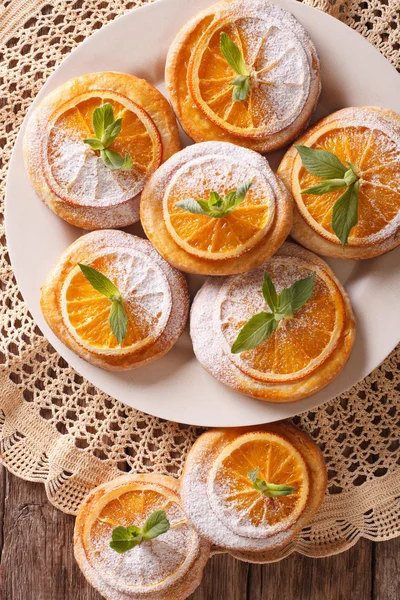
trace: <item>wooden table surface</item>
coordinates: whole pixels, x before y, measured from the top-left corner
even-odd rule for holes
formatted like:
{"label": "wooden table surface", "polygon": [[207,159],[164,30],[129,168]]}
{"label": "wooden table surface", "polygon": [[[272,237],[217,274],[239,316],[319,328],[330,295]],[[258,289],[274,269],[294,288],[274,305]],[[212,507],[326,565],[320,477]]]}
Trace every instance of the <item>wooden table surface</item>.
{"label": "wooden table surface", "polygon": [[[298,555],[290,557],[279,563],[261,566],[245,564],[225,555],[213,557],[206,567],[202,584],[192,596],[190,600],[400,600],[400,538],[383,543],[376,543],[363,539],[347,552],[324,559],[312,559]],[[0,466],[0,600],[101,600],[101,596],[86,582],[73,558],[73,539],[74,517],[63,514],[48,502],[43,485],[23,481],[10,474]]]}

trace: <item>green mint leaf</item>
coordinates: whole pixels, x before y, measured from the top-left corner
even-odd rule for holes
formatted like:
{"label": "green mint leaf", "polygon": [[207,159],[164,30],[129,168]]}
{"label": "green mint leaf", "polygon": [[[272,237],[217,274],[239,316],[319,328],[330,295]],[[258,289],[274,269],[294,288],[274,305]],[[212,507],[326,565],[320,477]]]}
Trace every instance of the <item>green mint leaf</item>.
{"label": "green mint leaf", "polygon": [[110,543],[110,547],[118,553],[122,554],[133,548],[141,543],[142,539],[141,533],[139,528],[133,526],[131,527],[124,527],[120,526],[115,528],[112,532],[112,540]]}
{"label": "green mint leaf", "polygon": [[265,271],[264,276],[263,287],[262,289],[264,298],[273,313],[278,309],[278,295],[276,291],[275,287],[269,275]]}
{"label": "green mint leaf", "polygon": [[83,142],[91,146],[92,149],[96,150],[100,150],[104,149],[103,143],[98,139],[96,138],[85,138],[87,139],[83,139]]}
{"label": "green mint leaf", "polygon": [[119,134],[121,130],[122,122],[122,117],[113,122],[105,129],[101,140],[105,148],[111,145],[116,138]]}
{"label": "green mint leaf", "polygon": [[100,272],[95,269],[94,268],[84,264],[80,264],[78,265],[86,279],[88,280],[92,287],[112,301],[115,298],[121,298],[119,291],[112,281]]}
{"label": "green mint leaf", "polygon": [[250,318],[248,322],[241,329],[236,340],[231,348],[231,353],[239,353],[254,348],[270,336],[278,326],[281,319],[293,317],[293,314],[297,311],[309,300],[313,293],[315,274],[301,280],[297,281],[291,286],[285,289],[278,295],[274,285],[269,275],[265,271],[262,291],[264,298],[272,311],[271,313],[263,312],[257,314]]}
{"label": "green mint leaf", "polygon": [[250,318],[240,331],[236,340],[231,348],[231,353],[236,354],[254,348],[271,335],[278,325],[278,323],[275,319],[273,314],[265,312],[261,312]]}
{"label": "green mint leaf", "polygon": [[215,191],[211,191],[210,194],[208,203],[210,207],[221,207],[223,203],[223,200],[221,196]]}
{"label": "green mint leaf", "polygon": [[92,123],[97,139],[101,140],[106,129],[108,127],[113,123],[114,119],[114,112],[112,107],[110,103],[106,103],[100,107],[96,108],[93,113],[92,119]]}
{"label": "green mint leaf", "polygon": [[167,532],[170,528],[170,524],[167,518],[165,510],[160,510],[153,512],[144,524],[142,529],[143,539],[148,540],[153,539]]}
{"label": "green mint leaf", "polygon": [[295,487],[284,485],[286,484],[277,484],[269,483],[265,481],[258,478],[259,468],[249,472],[248,475],[253,484],[254,489],[264,494],[265,496],[275,498],[273,497],[285,496],[290,495],[296,491]]}
{"label": "green mint leaf", "polygon": [[290,287],[285,289],[279,294],[278,301],[278,309],[274,317],[279,320],[282,318],[290,318],[296,312],[311,298],[314,288],[315,273],[310,276],[296,282]]}
{"label": "green mint leaf", "polygon": [[100,154],[105,165],[111,170],[129,170],[133,164],[128,154],[123,158],[118,152],[109,148],[100,151]]}
{"label": "green mint leaf", "polygon": [[123,171],[127,171],[131,170],[133,166],[133,162],[129,154],[125,154],[125,156],[120,170]]}
{"label": "green mint leaf", "polygon": [[347,187],[347,183],[346,183],[345,179],[330,179],[323,181],[316,185],[301,191],[301,194],[322,195],[326,193]]}
{"label": "green mint leaf", "polygon": [[265,489],[262,491],[265,496],[273,498],[283,496],[287,496],[292,494],[296,491],[297,487],[288,486],[284,484],[275,484],[266,482],[262,482],[265,483]]}
{"label": "green mint leaf", "polygon": [[221,52],[228,64],[233,70],[237,75],[246,76],[247,78],[250,74],[245,63],[243,56],[239,48],[229,37],[225,32],[222,32],[220,36],[220,48]]}
{"label": "green mint leaf", "polygon": [[228,214],[233,211],[237,204],[237,191],[232,191],[225,195],[224,200],[224,207],[226,212],[228,211],[230,212],[226,214]]}
{"label": "green mint leaf", "polygon": [[333,207],[332,216],[332,228],[338,238],[341,241],[343,249],[346,244],[351,230],[358,223],[358,205],[359,181],[356,181],[347,189],[341,197],[337,199]]}
{"label": "green mint leaf", "polygon": [[350,162],[351,168],[345,173],[344,177],[344,181],[345,181],[347,186],[349,187],[350,186],[357,181],[358,181],[359,177],[357,175],[354,170],[355,167]]}
{"label": "green mint leaf", "polygon": [[[175,206],[193,214],[200,214],[205,215],[207,214],[206,210],[208,210],[208,204],[206,201],[202,201],[191,198],[186,199],[178,201]],[[205,205],[201,206],[200,202],[205,202],[207,208],[205,208]]]}
{"label": "green mint leaf", "polygon": [[323,150],[313,149],[303,145],[295,145],[295,147],[299,153],[304,167],[311,174],[327,179],[343,178],[348,169],[342,163],[336,155],[329,151]]}
{"label": "green mint leaf", "polygon": [[123,303],[122,298],[117,298],[112,301],[112,304],[108,320],[111,330],[113,334],[121,346],[126,335],[128,326],[128,317]]}
{"label": "green mint leaf", "polygon": [[113,282],[100,272],[92,267],[82,264],[78,264],[83,274],[92,286],[95,289],[108,298],[112,303],[108,321],[113,334],[121,345],[126,335],[128,323],[128,319],[120,292]]}
{"label": "green mint leaf", "polygon": [[233,91],[232,94],[232,99],[234,102],[241,101],[245,101],[247,98],[250,88],[250,78],[246,76],[240,85],[234,85]]}
{"label": "green mint leaf", "polygon": [[258,477],[258,474],[260,469],[258,468],[256,468],[248,473],[248,477],[249,477],[253,484],[255,483]]}
{"label": "green mint leaf", "polygon": [[252,180],[249,180],[244,182],[244,183],[239,185],[236,191],[236,195],[237,203],[238,204],[244,200],[252,184]]}

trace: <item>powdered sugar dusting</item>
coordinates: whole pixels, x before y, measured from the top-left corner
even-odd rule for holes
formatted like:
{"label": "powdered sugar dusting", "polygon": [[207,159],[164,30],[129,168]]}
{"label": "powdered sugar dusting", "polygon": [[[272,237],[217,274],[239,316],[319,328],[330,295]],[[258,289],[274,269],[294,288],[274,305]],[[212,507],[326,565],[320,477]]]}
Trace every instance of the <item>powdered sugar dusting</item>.
{"label": "powdered sugar dusting", "polygon": [[56,183],[58,195],[80,206],[107,207],[125,202],[140,193],[144,184],[143,174],[134,169],[125,172],[109,170],[98,153],[85,144],[79,136],[81,132],[59,129],[56,125],[50,138],[52,146],[50,172],[52,179]]}

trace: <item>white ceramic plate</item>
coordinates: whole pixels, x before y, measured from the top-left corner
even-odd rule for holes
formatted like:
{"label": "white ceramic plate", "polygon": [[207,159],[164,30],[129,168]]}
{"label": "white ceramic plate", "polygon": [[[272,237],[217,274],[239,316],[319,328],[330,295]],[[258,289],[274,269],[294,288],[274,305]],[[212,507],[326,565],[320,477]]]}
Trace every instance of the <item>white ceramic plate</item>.
{"label": "white ceramic plate", "polygon": [[[6,224],[9,252],[19,286],[33,316],[44,334],[60,354],[81,374],[105,392],[127,404],[148,413],[171,420],[205,426],[235,426],[263,423],[289,417],[322,404],[348,389],[372,371],[390,352],[398,341],[400,326],[399,298],[400,294],[400,249],[373,260],[354,263],[349,261],[328,261],[350,294],[358,323],[357,342],[347,366],[337,379],[319,393],[305,400],[283,405],[264,403],[234,392],[212,378],[195,359],[187,332],[165,357],[143,368],[123,373],[111,373],[92,366],[78,357],[56,338],[43,319],[39,305],[40,287],[45,277],[64,249],[83,233],[55,216],[35,195],[24,170],[22,152],[23,126],[17,140],[11,162],[6,191]],[[163,72],[167,50],[177,31],[196,12],[212,4],[212,0],[162,0],[129,13],[101,29],[71,53],[44,85],[33,106],[47,93],[70,78],[90,72],[111,70],[130,73],[145,78],[164,92]],[[291,11],[307,29],[316,45],[321,60],[323,90],[316,117],[321,117],[345,106],[376,105],[400,111],[400,77],[392,66],[360,35],[338,21],[322,12],[291,0],[274,0]],[[269,156],[272,166],[276,166],[282,152]],[[191,278],[191,286],[194,291],[201,282],[199,278]],[[140,234],[140,226],[136,225],[128,230]]]}

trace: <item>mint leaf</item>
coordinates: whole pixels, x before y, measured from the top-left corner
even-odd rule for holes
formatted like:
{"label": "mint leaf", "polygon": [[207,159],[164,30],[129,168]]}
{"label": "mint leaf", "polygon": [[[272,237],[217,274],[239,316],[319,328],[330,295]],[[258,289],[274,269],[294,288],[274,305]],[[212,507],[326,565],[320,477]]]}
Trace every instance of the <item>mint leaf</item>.
{"label": "mint leaf", "polygon": [[215,191],[211,191],[210,194],[208,204],[212,207],[219,207],[222,205],[223,201],[222,197]]}
{"label": "mint leaf", "polygon": [[279,296],[276,318],[285,318],[292,317],[294,313],[298,311],[311,297],[314,289],[315,274],[295,282],[292,286],[283,290]]}
{"label": "mint leaf", "polygon": [[278,295],[274,285],[269,275],[265,271],[262,291],[264,298],[271,310],[271,313],[263,312],[257,314],[250,318],[248,322],[241,329],[236,340],[231,348],[231,353],[239,353],[254,348],[270,336],[279,325],[280,320],[293,317],[293,314],[301,308],[310,298],[313,293],[315,274],[296,282],[290,287],[285,289]]}
{"label": "mint leaf", "polygon": [[92,286],[92,287],[111,300],[115,298],[121,298],[120,294],[117,288],[112,281],[100,272],[93,268],[87,265],[81,263],[77,266],[79,266],[83,274]]}
{"label": "mint leaf", "polygon": [[265,481],[258,478],[259,468],[249,472],[248,475],[253,484],[254,489],[262,493],[266,496],[271,498],[282,496],[286,496],[290,495],[295,492],[297,488],[283,484],[277,484],[269,483]]}
{"label": "mint leaf", "polygon": [[208,200],[190,198],[178,201],[175,206],[194,214],[201,214],[215,218],[221,218],[225,217],[233,211],[244,199],[252,184],[251,180],[249,180],[240,185],[237,189],[229,192],[223,199],[217,191],[211,191]]}
{"label": "mint leaf", "polygon": [[359,181],[357,181],[347,188],[347,189],[341,197],[337,199],[333,207],[332,216],[332,227],[334,232],[341,242],[343,248],[346,244],[351,230],[358,222],[358,205]]}
{"label": "mint leaf", "polygon": [[232,95],[232,99],[234,102],[239,101],[245,101],[248,95],[250,87],[250,77],[243,77],[239,85],[233,82],[229,85],[234,85],[234,87]]}
{"label": "mint leaf", "polygon": [[125,527],[121,526],[116,527],[112,532],[112,540],[110,543],[110,547],[117,552],[121,554],[127,552],[143,542],[153,539],[167,532],[170,528],[170,524],[167,518],[165,510],[160,510],[152,513],[142,527],[134,526]]}
{"label": "mint leaf", "polygon": [[316,185],[301,191],[301,194],[322,195],[326,193],[347,187],[347,183],[346,183],[345,179],[332,179],[323,181]]}
{"label": "mint leaf", "polygon": [[266,301],[272,312],[276,312],[278,305],[278,295],[276,291],[275,287],[269,275],[265,271],[264,276],[263,287],[262,289],[264,298]]}
{"label": "mint leaf", "polygon": [[127,171],[132,167],[132,161],[130,168],[128,164],[128,169],[125,165],[128,158],[129,160],[129,155],[126,155],[124,159],[118,152],[109,148],[100,151],[101,156],[103,161],[110,170],[122,170],[123,166]]}
{"label": "mint leaf", "polygon": [[240,331],[238,336],[231,348],[231,352],[234,354],[249,350],[255,347],[270,336],[277,327],[279,322],[275,320],[273,313],[261,312],[250,318]]}
{"label": "mint leaf", "polygon": [[121,131],[122,121],[122,117],[113,122],[105,129],[101,140],[106,148],[111,145]]}
{"label": "mint leaf", "polygon": [[112,333],[116,338],[121,346],[126,335],[128,324],[128,317],[123,302],[122,297],[118,289],[110,279],[92,267],[82,264],[78,265],[86,279],[88,280],[92,287],[105,296],[112,302],[108,320]]}
{"label": "mint leaf", "polygon": [[112,332],[115,337],[121,346],[126,335],[128,326],[128,318],[123,302],[121,298],[113,300],[108,320]]}
{"label": "mint leaf", "polygon": [[243,76],[249,76],[250,74],[248,70],[243,57],[241,51],[237,45],[233,42],[225,32],[222,32],[220,36],[220,50],[228,64],[233,70],[237,74]]}
{"label": "mint leaf", "polygon": [[117,552],[121,554],[133,548],[141,543],[142,539],[140,533],[140,529],[136,527],[124,527],[120,526],[115,528],[112,532],[112,540],[110,543],[110,547]]}
{"label": "mint leaf", "polygon": [[152,515],[147,519],[142,528],[143,538],[147,540],[155,538],[167,532],[170,528],[170,524],[167,518],[165,510],[160,510],[152,513]]}
{"label": "mint leaf", "polygon": [[303,165],[309,173],[322,177],[329,178],[316,185],[301,191],[301,194],[321,195],[342,188],[347,188],[343,195],[338,198],[333,206],[332,217],[332,228],[338,238],[341,241],[343,249],[347,242],[350,231],[358,223],[358,208],[359,178],[357,174],[357,167],[350,162],[347,162],[350,168],[345,167],[337,157],[333,153],[323,150],[317,150],[301,145],[295,145],[300,155]]}
{"label": "mint leaf", "polygon": [[106,129],[108,127],[113,123],[114,119],[114,112],[112,107],[110,103],[107,103],[97,108],[93,111],[92,122],[93,128],[97,138],[101,140]]}
{"label": "mint leaf", "polygon": [[100,151],[100,155],[105,165],[111,170],[131,170],[133,165],[131,157],[127,154],[123,157],[116,151],[109,148],[121,131],[122,122],[122,118],[114,119],[114,112],[110,103],[107,103],[102,106],[95,109],[93,113],[92,124],[94,130],[97,137],[84,139],[83,142],[91,146],[93,150]]}
{"label": "mint leaf", "polygon": [[91,146],[92,149],[96,150],[100,150],[104,149],[103,143],[98,139],[96,138],[85,138],[87,139],[83,139],[83,142]]}
{"label": "mint leaf", "polygon": [[[175,203],[175,206],[183,209],[184,210],[193,214],[203,214],[203,215],[207,214],[206,210],[200,205],[200,201],[197,200],[192,198],[187,198],[189,199],[182,200]],[[207,210],[208,208],[208,203],[207,205]]]}
{"label": "mint leaf", "polygon": [[348,169],[339,159],[336,155],[329,151],[315,149],[302,145],[294,145],[300,155],[304,168],[310,173],[326,179],[343,178]]}
{"label": "mint leaf", "polygon": [[237,45],[233,42],[225,32],[222,32],[220,36],[220,49],[222,54],[229,65],[237,75],[230,85],[234,86],[232,97],[233,101],[246,101],[250,87],[250,73],[246,65],[241,51]]}

